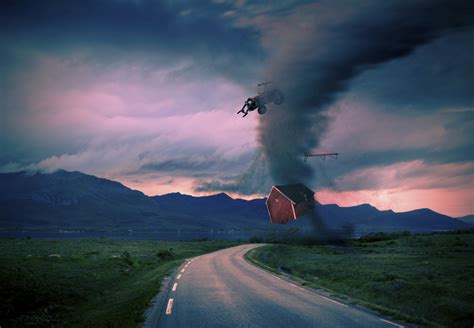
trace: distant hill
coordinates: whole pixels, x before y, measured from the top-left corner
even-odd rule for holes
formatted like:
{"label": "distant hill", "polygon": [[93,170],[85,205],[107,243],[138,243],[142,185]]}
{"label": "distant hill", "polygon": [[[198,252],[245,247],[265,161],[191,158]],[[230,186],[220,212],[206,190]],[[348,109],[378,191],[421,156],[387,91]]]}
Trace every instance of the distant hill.
{"label": "distant hill", "polygon": [[[270,224],[264,199],[245,200],[232,198],[223,193],[202,197],[197,197],[175,193],[158,196],[149,197],[138,191],[132,190],[117,182],[77,172],[70,172],[62,170],[49,174],[23,172],[0,174],[0,181],[3,191],[0,195],[0,230],[43,230],[76,229],[94,231],[125,231],[129,229],[138,231],[195,230],[225,230],[234,229],[257,230],[286,230],[292,227],[311,229],[311,221],[305,218],[283,226]],[[462,229],[474,227],[468,223],[425,209],[401,213],[390,211],[380,211],[367,203],[358,206],[342,207],[335,205],[322,205],[317,207],[316,212],[331,230],[351,226],[358,235],[374,231],[393,231],[408,230],[415,232]]]}
{"label": "distant hill", "polygon": [[458,217],[457,219],[462,221],[466,223],[474,225],[474,214],[470,214],[472,215],[467,215],[462,217]]}
{"label": "distant hill", "polygon": [[0,221],[2,228],[40,229],[45,227],[52,228],[113,229],[125,226],[136,226],[138,220],[143,225],[154,224],[159,221],[160,215],[159,207],[148,197],[139,191],[132,190],[117,182],[99,178],[78,172],[69,172],[61,170],[51,174],[18,172],[9,174],[0,174],[0,183],[4,191],[0,197],[0,204],[1,208]]}
{"label": "distant hill", "polygon": [[[350,227],[358,234],[362,234],[377,231],[397,231],[406,230],[414,232],[427,232],[470,228],[474,226],[428,209],[422,209],[399,213],[395,213],[391,210],[381,211],[368,204],[349,207],[342,207],[332,204],[317,206],[315,211],[328,228],[335,230],[341,230]],[[254,227],[271,229],[286,229],[290,227],[296,227],[307,230],[312,229],[311,221],[307,219],[298,220],[287,225],[270,225],[264,199],[257,199],[249,201],[238,199],[233,199],[224,193],[205,197],[195,197],[178,193],[173,193],[160,196],[152,196],[160,207],[176,214],[196,215],[205,218],[219,218],[221,223],[223,218],[232,222],[237,221],[241,223],[250,224],[254,223]],[[264,221],[265,225],[261,226]]]}
{"label": "distant hill", "polygon": [[464,229],[470,228],[474,226],[442,214],[433,211],[429,209],[421,209],[405,212],[396,213],[391,210],[384,211],[380,211],[368,204],[364,204],[352,207],[340,207],[336,205],[324,205],[318,208],[317,210],[324,222],[331,228],[336,229],[339,227],[350,225],[355,229],[358,234],[363,234],[375,231],[398,231],[405,230],[413,232],[425,232],[449,230]]}
{"label": "distant hill", "polygon": [[196,217],[200,222],[206,222],[207,226],[218,228],[244,228],[248,229],[268,227],[267,209],[264,203],[266,199],[256,199],[252,200],[234,199],[223,193],[216,194],[211,196],[197,197],[175,193],[172,193],[164,195],[151,197],[162,209],[170,213],[174,213],[178,215],[188,215]]}
{"label": "distant hill", "polygon": [[[422,209],[399,213],[395,213],[391,210],[381,211],[368,204],[349,207],[342,207],[332,204],[317,206],[316,212],[328,228],[336,230],[350,226],[359,234],[368,233],[374,231],[395,231],[408,230],[414,232],[425,232],[445,230],[464,229],[474,227],[466,223],[438,213],[428,209]],[[186,214],[198,213],[205,216],[228,217],[234,216],[256,222],[268,222],[268,215],[265,204],[265,199],[257,199],[249,201],[234,199],[225,194],[220,194],[204,197],[196,197],[174,193],[161,196],[151,197],[163,208],[170,211]],[[304,229],[312,229],[311,220],[301,219],[284,226],[271,225],[271,227],[296,227]]]}

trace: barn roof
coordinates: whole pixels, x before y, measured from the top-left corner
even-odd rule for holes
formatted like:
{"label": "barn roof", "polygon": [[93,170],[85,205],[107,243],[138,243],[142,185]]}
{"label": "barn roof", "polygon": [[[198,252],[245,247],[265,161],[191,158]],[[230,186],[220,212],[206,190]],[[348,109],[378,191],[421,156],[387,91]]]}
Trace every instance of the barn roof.
{"label": "barn roof", "polygon": [[314,193],[311,189],[300,183],[295,184],[291,184],[275,186],[275,188],[296,204],[309,201],[309,200],[314,201]]}

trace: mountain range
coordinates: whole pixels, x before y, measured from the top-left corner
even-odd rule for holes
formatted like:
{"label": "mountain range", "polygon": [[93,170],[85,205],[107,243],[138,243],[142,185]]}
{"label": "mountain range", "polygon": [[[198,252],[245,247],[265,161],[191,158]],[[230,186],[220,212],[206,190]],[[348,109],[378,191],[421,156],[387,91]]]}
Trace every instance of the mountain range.
{"label": "mountain range", "polygon": [[[60,170],[53,173],[27,172],[5,173],[0,174],[0,183],[2,190],[0,197],[0,231],[24,230],[39,231],[53,231],[63,229],[74,229],[84,231],[174,231],[178,230],[199,231],[222,230],[271,231],[281,231],[294,227],[305,230],[312,229],[311,220],[303,218],[287,225],[272,225],[269,220],[264,198],[251,200],[234,199],[223,193],[202,197],[198,197],[176,193],[150,197],[139,191],[133,190],[117,182],[81,173]],[[408,230],[414,232],[424,232],[473,228],[472,224],[426,209],[422,209],[400,213],[390,211],[380,211],[371,205],[365,204],[349,207],[342,207],[330,204],[316,206],[316,212],[327,228],[335,230],[350,226],[358,235],[376,231],[395,231]]]}
{"label": "mountain range", "polygon": [[462,221],[467,223],[472,224],[474,225],[474,215],[467,215],[465,216],[457,218]]}

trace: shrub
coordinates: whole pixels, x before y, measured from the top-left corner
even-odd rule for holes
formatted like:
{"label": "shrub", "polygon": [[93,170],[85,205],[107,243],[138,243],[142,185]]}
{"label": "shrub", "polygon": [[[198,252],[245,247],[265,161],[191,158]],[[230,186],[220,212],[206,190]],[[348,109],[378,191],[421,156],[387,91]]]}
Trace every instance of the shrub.
{"label": "shrub", "polygon": [[249,239],[249,243],[262,243],[263,241],[262,237],[254,235],[255,236],[250,237]]}
{"label": "shrub", "polygon": [[121,257],[125,263],[131,266],[135,263],[134,262],[131,255],[128,251],[124,251],[121,256]]}
{"label": "shrub", "polygon": [[364,243],[369,243],[381,241],[398,239],[402,237],[406,237],[411,235],[409,231],[404,231],[400,232],[388,233],[383,232],[371,233],[367,235],[363,236],[358,239],[359,242]]}
{"label": "shrub", "polygon": [[173,252],[172,248],[168,248],[170,249],[161,249],[157,252],[156,256],[161,260],[167,260],[172,258],[173,256]]}

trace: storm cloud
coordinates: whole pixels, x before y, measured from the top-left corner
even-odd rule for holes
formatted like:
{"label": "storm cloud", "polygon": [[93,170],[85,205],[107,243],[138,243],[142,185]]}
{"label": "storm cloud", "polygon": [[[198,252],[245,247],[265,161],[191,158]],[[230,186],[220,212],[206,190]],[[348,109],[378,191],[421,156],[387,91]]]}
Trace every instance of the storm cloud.
{"label": "storm cloud", "polygon": [[[474,188],[472,165],[474,161],[474,66],[472,55],[474,42],[473,5],[466,1],[336,1],[255,1],[202,1],[198,3],[182,1],[2,1],[0,7],[0,171],[68,169],[81,171],[116,180],[148,194],[175,192],[202,194],[225,191],[237,196],[264,196],[275,183],[304,182],[324,200],[344,204],[367,202],[398,210],[425,206],[444,212],[468,214],[474,210],[468,197]],[[282,106],[270,106],[262,117],[255,112],[243,119],[235,114],[245,98],[256,94],[256,84],[270,79],[286,96]],[[302,159],[305,151],[333,150],[341,153],[337,160]],[[439,201],[444,194],[450,202]]]}
{"label": "storm cloud", "polygon": [[368,1],[358,6],[348,6],[346,2],[321,1],[300,8],[285,18],[277,17],[262,22],[263,30],[271,31],[263,36],[274,52],[267,65],[266,75],[271,77],[285,93],[287,99],[282,107],[275,106],[267,115],[260,120],[260,142],[269,160],[271,174],[277,184],[312,181],[314,174],[311,166],[303,162],[303,154],[320,146],[322,137],[328,128],[328,109],[338,96],[349,88],[351,80],[363,72],[383,63],[408,55],[420,46],[442,36],[450,31],[471,26],[474,22],[473,5],[463,1],[420,1],[407,3]]}

